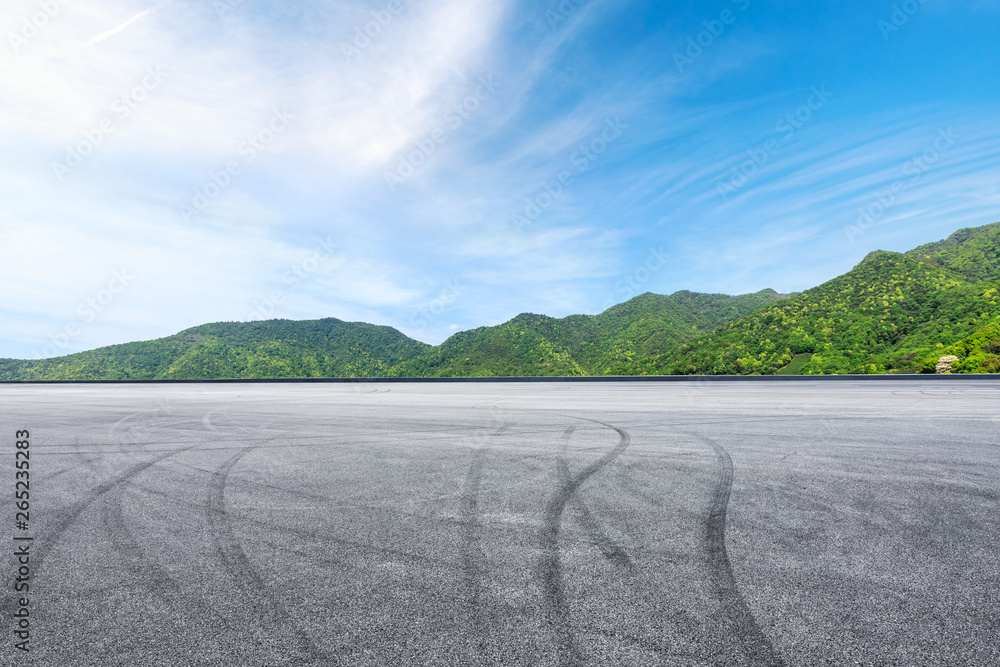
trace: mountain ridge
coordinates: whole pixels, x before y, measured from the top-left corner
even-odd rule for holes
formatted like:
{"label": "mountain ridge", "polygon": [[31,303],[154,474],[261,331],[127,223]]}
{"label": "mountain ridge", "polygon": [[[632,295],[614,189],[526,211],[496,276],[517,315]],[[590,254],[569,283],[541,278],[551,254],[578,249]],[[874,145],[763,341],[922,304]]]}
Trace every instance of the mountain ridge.
{"label": "mountain ridge", "polygon": [[872,250],[852,270],[805,291],[784,296],[770,289],[742,295],[708,294],[681,290],[667,296],[646,292],[595,315],[571,315],[561,318],[524,312],[501,324],[458,332],[436,347],[414,340],[392,327],[336,319],[221,322],[199,325],[160,339],[119,344],[44,360],[0,359],[0,380],[195,379],[310,377],[450,377],[459,376],[836,373],[932,372],[941,356],[956,355],[953,372],[997,372],[1000,367],[1000,344],[992,335],[1000,319],[1000,222],[980,227],[959,229],[947,238],[903,252]]}

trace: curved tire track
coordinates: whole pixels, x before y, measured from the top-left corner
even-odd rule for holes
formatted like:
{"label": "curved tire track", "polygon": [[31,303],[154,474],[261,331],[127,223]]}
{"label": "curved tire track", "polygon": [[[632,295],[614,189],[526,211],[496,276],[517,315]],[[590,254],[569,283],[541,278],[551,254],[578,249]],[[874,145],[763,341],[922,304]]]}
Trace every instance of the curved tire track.
{"label": "curved tire track", "polygon": [[135,576],[144,578],[155,590],[168,592],[175,595],[181,593],[181,586],[170,574],[147,556],[127,524],[122,503],[122,496],[125,484],[107,494],[102,505],[102,521],[105,531],[113,546],[123,558],[125,569]]}
{"label": "curved tire track", "polygon": [[288,610],[279,598],[271,594],[266,583],[250,561],[235,535],[227,519],[228,515],[225,498],[225,491],[229,475],[236,464],[245,456],[265,443],[245,447],[231,456],[212,474],[206,504],[206,515],[218,555],[225,569],[247,597],[247,602],[259,620],[271,615],[277,622],[290,630],[299,652],[310,662],[322,661],[322,664],[332,664],[330,657],[299,627],[295,624]]}
{"label": "curved tire track", "polygon": [[[630,445],[630,434],[625,430],[605,423],[578,417],[614,430],[620,435],[619,443],[609,452],[586,467],[575,476],[570,475],[565,456],[560,459],[561,480],[555,494],[545,507],[540,543],[542,553],[540,568],[546,620],[555,635],[555,646],[558,652],[559,665],[578,665],[584,660],[574,641],[570,619],[570,612],[564,588],[559,545],[559,535],[564,510],[582,484],[613,461]],[[571,426],[563,433],[564,447],[577,426]]]}
{"label": "curved tire track", "polygon": [[[84,500],[80,501],[61,513],[62,515],[51,529],[47,530],[36,538],[36,550],[32,552],[32,568],[35,573],[41,572],[45,559],[65,534],[77,521],[85,510],[109,492],[126,483],[141,473],[167,458],[191,449],[197,445],[192,446],[164,453],[130,468],[123,473],[106,482],[95,487]],[[5,606],[10,607],[12,600]]]}
{"label": "curved tire track", "polygon": [[[633,566],[632,560],[624,550],[608,536],[583,500],[579,495],[574,495],[571,501],[577,522],[591,538],[593,543],[607,560],[624,569],[631,570]],[[559,460],[559,468],[561,477],[564,484],[571,480],[571,475],[566,454],[569,436],[576,427],[570,427],[564,435],[563,442],[563,454]]]}
{"label": "curved tire track", "polygon": [[484,611],[482,599],[483,595],[483,581],[487,567],[486,556],[482,546],[482,530],[479,508],[479,497],[481,492],[483,471],[491,439],[501,434],[509,427],[504,423],[486,435],[480,445],[472,450],[472,459],[464,479],[460,502],[460,519],[464,548],[462,563],[463,577],[471,609],[469,614],[479,656],[486,660],[488,640],[488,623],[493,620]]}
{"label": "curved tire track", "polygon": [[761,629],[738,587],[727,551],[725,534],[728,508],[734,473],[733,463],[726,449],[713,440],[697,436],[705,443],[711,447],[715,454],[719,465],[718,480],[714,491],[710,508],[705,520],[703,537],[710,577],[715,596],[734,633],[738,638],[748,659],[755,665],[783,667],[784,662],[765,633]]}
{"label": "curved tire track", "polygon": [[[126,522],[122,502],[125,489],[135,480],[133,476],[105,494],[102,499],[102,522],[112,547],[116,549],[124,560],[124,567],[134,575],[142,577],[162,593],[167,591],[171,594],[176,595],[181,593],[181,586],[167,571],[148,558]],[[137,444],[135,432],[140,431],[148,442],[148,425],[136,427],[122,426],[133,418],[151,413],[155,416],[163,411],[162,406],[154,410],[146,410],[131,414],[117,421],[111,428],[112,435],[119,429],[124,428],[124,438],[116,438],[120,441],[116,446],[120,453],[126,453],[121,440],[127,440],[129,444]],[[163,426],[158,422],[154,425],[159,428]]]}
{"label": "curved tire track", "polygon": [[593,543],[607,560],[626,571],[632,571],[635,566],[629,554],[606,533],[583,500],[575,496],[572,503],[575,511],[575,518],[580,525],[590,536]]}
{"label": "curved tire track", "polygon": [[[192,449],[199,445],[195,444],[190,446],[164,452],[142,463],[135,465],[111,479],[93,488],[84,499],[59,512],[59,517],[51,528],[47,528],[35,538],[35,549],[32,553],[32,565],[35,573],[41,572],[46,557],[57,545],[65,534],[79,519],[83,512],[96,501],[100,500],[110,492],[119,488],[153,466],[170,457]],[[87,467],[98,473],[99,469],[93,460],[77,452],[75,453]],[[138,412],[121,419],[112,426],[112,433],[124,422],[142,413]],[[5,610],[13,604],[12,600],[0,604]],[[123,548],[128,549],[127,545]]]}
{"label": "curved tire track", "polygon": [[482,581],[486,567],[486,558],[482,546],[481,526],[479,514],[479,497],[485,460],[485,445],[477,448],[473,451],[471,463],[465,477],[460,502],[460,510],[464,549],[462,561],[463,576],[471,608],[470,617],[476,637],[480,655],[485,652],[486,630],[481,606],[482,588]]}
{"label": "curved tire track", "polygon": [[178,607],[185,610],[185,615],[190,617],[192,608],[196,609],[206,618],[216,618],[216,610],[198,595],[191,595],[185,592],[181,582],[147,555],[135,535],[129,527],[123,511],[122,498],[127,485],[132,486],[132,480],[109,492],[102,500],[102,520],[107,536],[123,559],[123,568],[133,576],[145,582],[144,589],[153,594],[174,608]]}

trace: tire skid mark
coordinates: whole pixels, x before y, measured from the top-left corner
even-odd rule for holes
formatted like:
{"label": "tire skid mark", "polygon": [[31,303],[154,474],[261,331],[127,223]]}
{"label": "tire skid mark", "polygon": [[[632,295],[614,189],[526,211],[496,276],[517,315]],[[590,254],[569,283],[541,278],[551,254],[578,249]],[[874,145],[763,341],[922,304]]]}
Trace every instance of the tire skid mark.
{"label": "tire skid mark", "polygon": [[480,657],[485,657],[487,653],[488,633],[488,620],[483,608],[483,581],[487,567],[486,555],[482,547],[482,528],[479,507],[479,498],[481,493],[483,472],[486,456],[489,450],[489,439],[501,434],[507,429],[508,424],[502,424],[486,437],[484,441],[472,451],[472,459],[464,479],[460,500],[460,519],[464,549],[462,561],[463,578],[468,597],[468,603],[471,607],[470,616]]}
{"label": "tire skid mark", "polygon": [[[255,480],[248,480],[246,483],[261,489],[268,489],[291,496],[326,502],[328,504],[332,504],[332,498],[328,496],[299,490],[300,489],[279,486]],[[190,464],[177,464],[198,473],[212,475],[215,471]],[[143,490],[151,494],[166,495],[161,492],[156,491],[152,489],[144,488]],[[361,505],[354,505],[357,507],[366,507]]]}
{"label": "tire skid mark", "polygon": [[123,484],[106,495],[102,504],[102,523],[113,546],[123,558],[125,568],[131,573],[144,579],[158,590],[168,588],[171,593],[179,594],[181,589],[178,583],[170,576],[168,572],[147,557],[127,524],[122,507],[122,495],[127,484]]}
{"label": "tire skid mark", "polygon": [[630,571],[634,570],[634,564],[631,558],[625,550],[608,536],[583,500],[575,496],[573,503],[576,520],[590,536],[593,543],[608,561],[625,570]]}
{"label": "tire skid mark", "polygon": [[586,467],[575,476],[570,475],[566,455],[569,440],[577,426],[571,425],[563,434],[562,454],[559,459],[560,483],[555,494],[545,506],[540,543],[542,553],[540,569],[546,621],[554,635],[560,665],[577,665],[583,663],[583,657],[574,641],[570,618],[570,611],[564,588],[559,540],[563,512],[581,485],[619,456],[630,444],[630,435],[623,429],[595,420],[573,417],[601,425],[616,431],[620,435],[619,443],[609,452]]}
{"label": "tire skid mark", "polygon": [[287,608],[280,599],[271,594],[266,583],[254,567],[237,539],[227,518],[225,491],[229,476],[232,470],[241,459],[264,443],[247,446],[228,458],[213,474],[209,485],[206,514],[218,555],[224,567],[247,597],[257,617],[262,619],[268,615],[274,616],[278,622],[288,628],[295,638],[297,648],[309,661],[329,664],[330,658],[302,629],[295,624]]}
{"label": "tire skid mark", "polygon": [[68,467],[59,470],[53,473],[46,475],[47,481],[51,482],[51,480],[55,479],[68,472],[75,470],[76,469],[72,467]]}
{"label": "tire skid mark", "polygon": [[696,436],[714,450],[719,467],[718,477],[709,511],[706,517],[703,536],[711,583],[717,600],[743,647],[744,652],[753,664],[781,667],[785,664],[768,637],[762,630],[737,585],[727,549],[725,536],[728,506],[734,474],[734,468],[730,455],[722,445],[708,438]]}
{"label": "tire skid mark", "polygon": [[80,460],[82,464],[99,478],[103,472],[96,463],[98,457],[102,452],[82,450],[79,444],[79,437],[75,438],[71,448],[67,453],[75,458]]}
{"label": "tire skid mark", "polygon": [[217,431],[217,427],[212,424],[212,416],[213,414],[222,410],[222,408],[216,408],[205,413],[202,418],[202,423],[205,428],[210,431]]}
{"label": "tire skid mark", "polygon": [[[159,453],[159,455],[133,466],[117,476],[93,488],[84,499],[58,512],[59,517],[51,528],[46,527],[36,538],[32,559],[33,568],[36,573],[41,572],[46,557],[54,549],[65,534],[79,519],[84,511],[111,491],[119,488],[153,466],[170,457],[197,447],[197,444],[177,449],[173,449]],[[71,453],[78,457],[89,469],[98,474],[102,472],[92,457],[85,456],[83,452],[75,450]],[[117,421],[110,429],[112,434],[126,421],[144,412],[137,412]],[[13,604],[11,599],[0,604],[4,611]]]}
{"label": "tire skid mark", "polygon": [[482,588],[482,579],[485,569],[485,554],[482,548],[481,524],[478,508],[485,454],[485,449],[481,446],[473,451],[473,457],[465,478],[460,503],[464,549],[462,568],[472,610],[472,619],[478,635],[483,629],[483,621],[480,607]]}
{"label": "tire skid mark", "polygon": [[[123,512],[121,496],[124,492],[127,482],[107,494],[104,498],[102,513],[103,525],[116,550],[120,553],[124,561],[124,568],[134,576],[143,578],[147,589],[172,606],[183,605],[189,614],[192,606],[198,609],[204,617],[214,618],[218,613],[199,596],[187,594],[177,579],[170,575],[169,571],[156,563],[146,555],[135,536],[129,528]],[[123,583],[91,591],[92,595],[102,595],[111,590],[135,588],[135,584]]]}
{"label": "tire skid mark", "polygon": [[[130,478],[102,497],[102,521],[107,535],[112,545],[122,556],[125,561],[125,567],[134,575],[142,577],[155,586],[163,598],[168,593],[173,596],[182,595],[182,589],[178,582],[171,577],[167,571],[148,558],[128,526],[124,516],[122,501],[125,488],[132,485],[136,478]],[[191,420],[180,420],[166,421],[162,415],[163,407],[159,407],[134,413],[118,421],[112,426],[111,434],[120,429],[124,430],[123,438],[116,438],[120,441],[116,446],[120,453],[126,453],[121,440],[127,440],[129,445],[137,445],[137,431],[148,443],[150,427],[141,423],[135,426],[123,425],[134,418],[144,415],[151,414],[156,420],[152,428],[158,430],[168,429],[182,423],[187,423]]]}
{"label": "tire skid mark", "polygon": [[[425,514],[414,511],[394,511],[384,505],[356,502],[350,502],[335,500],[330,496],[300,491],[296,489],[268,484],[255,480],[242,480],[244,486],[262,489],[269,489],[285,495],[323,502],[328,510],[355,510],[369,512],[390,514],[395,517],[405,517],[407,520],[437,525],[444,523],[463,524],[462,517],[430,517]],[[179,506],[183,506],[204,508],[204,502],[178,499],[161,490],[132,481],[132,487],[150,496],[156,496],[170,501]],[[211,477],[216,472],[195,465],[176,463],[177,467],[182,467]],[[462,493],[460,491],[437,499],[451,498]],[[294,532],[293,527],[284,527],[283,530]],[[255,521],[247,517],[244,521]],[[261,525],[270,525],[262,522]]]}
{"label": "tire skid mark", "polygon": [[[161,597],[183,595],[181,588],[166,572],[146,559],[140,547],[125,523],[121,505],[121,484],[118,492],[105,499],[105,523],[114,546],[133,563],[142,563],[147,575],[154,583],[165,584],[170,590],[160,589]],[[314,659],[325,657],[300,630],[291,623],[285,606],[269,601],[271,609],[277,612],[278,617],[284,620],[295,633],[300,642],[304,639],[308,645],[305,653]],[[248,452],[271,442],[265,441],[249,447],[242,443],[237,452],[224,463],[225,476],[221,481],[218,499],[221,503],[223,519],[225,513],[223,496],[226,478],[234,465]],[[221,412],[223,417],[229,418],[222,408],[217,408],[204,414],[200,422],[203,427],[214,434],[221,433],[220,427],[212,421],[212,416]],[[237,550],[236,557],[242,556],[253,577],[263,585],[263,581],[253,569],[241,548],[223,520],[222,526]],[[224,564],[229,572],[233,572],[226,560],[226,556],[218,545],[219,526],[213,523],[213,514],[208,512],[208,521]],[[206,452],[214,448],[205,448],[203,441],[189,447],[167,453],[163,458],[177,452],[199,447]],[[215,610],[205,605],[204,601],[195,598],[196,605],[211,615],[215,615]],[[219,482],[219,471],[202,471],[210,475],[213,482]],[[112,431],[121,426],[126,420],[144,413],[137,413],[117,422]],[[234,577],[244,590],[243,582],[238,577]],[[122,482],[130,483],[135,474]],[[243,437],[233,441],[245,443]],[[129,428],[126,434],[131,435],[133,429]],[[133,568],[133,572],[140,572],[139,568]],[[156,424],[161,427],[171,424]],[[237,425],[238,430],[247,430]]]}
{"label": "tire skid mark", "polygon": [[[389,547],[378,546],[367,542],[337,537],[329,534],[319,535],[313,530],[288,526],[281,529],[287,534],[296,536],[304,541],[311,541],[327,545],[334,545],[358,551],[371,556],[386,557],[404,561],[408,563],[430,565],[437,567],[445,567],[454,562],[444,558],[435,558],[424,555]],[[270,522],[259,520],[252,517],[244,517],[243,524],[251,524],[266,529],[274,526]],[[190,508],[200,508],[204,511],[205,503],[190,503],[182,500],[175,502]],[[347,505],[351,509],[361,508],[380,509],[385,509],[377,506]],[[147,492],[151,491],[137,484],[132,487]],[[417,514],[406,514],[414,518],[427,518]],[[288,547],[291,551],[295,552],[294,548]],[[330,506],[336,510],[338,506]]]}
{"label": "tire skid mark", "polygon": [[[83,455],[94,455],[103,456],[124,454],[121,450],[105,450],[75,450],[60,452],[45,452],[45,456],[76,456],[83,459]],[[213,440],[213,443],[238,443],[231,446],[204,446],[204,442],[199,444],[203,451],[221,451],[242,449],[245,445],[245,439],[236,438],[230,439],[220,439]],[[191,441],[185,440],[158,443],[159,445],[182,444]],[[168,452],[177,450],[156,450],[150,449],[142,452],[148,454]],[[295,448],[320,447],[330,446],[327,444],[319,444],[315,445],[299,445]],[[91,457],[90,461],[85,460],[89,467],[99,472]],[[274,445],[279,449],[287,449],[287,445]]]}
{"label": "tire skid mark", "polygon": [[[52,527],[47,529],[36,538],[35,545],[36,550],[32,552],[32,563],[34,572],[41,572],[45,559],[51,551],[59,542],[64,535],[80,517],[83,512],[104,495],[135,477],[165,459],[193,448],[198,445],[192,446],[167,452],[130,468],[123,473],[99,485],[92,490],[85,499],[78,502],[61,512],[61,516]],[[4,606],[9,608],[14,601],[10,598]]]}
{"label": "tire skid mark", "polygon": [[[578,495],[574,495],[571,502],[574,510],[576,520],[590,536],[593,543],[607,560],[624,569],[629,570],[633,567],[632,560],[624,550],[607,535],[586,504]],[[569,437],[576,427],[572,426],[565,432],[563,440],[563,453],[558,463],[562,484],[567,484],[572,480],[566,455]]]}

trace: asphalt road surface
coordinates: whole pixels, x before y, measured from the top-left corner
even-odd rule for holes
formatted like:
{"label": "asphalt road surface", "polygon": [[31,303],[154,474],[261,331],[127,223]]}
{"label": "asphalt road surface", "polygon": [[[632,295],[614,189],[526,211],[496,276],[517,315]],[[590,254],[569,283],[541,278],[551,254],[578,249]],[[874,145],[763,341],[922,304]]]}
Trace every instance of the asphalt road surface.
{"label": "asphalt road surface", "polygon": [[[660,383],[0,385],[0,434],[3,444],[3,611],[7,624],[0,662],[10,665],[254,665],[1000,665],[1000,382],[949,381]],[[17,557],[12,537],[30,535],[30,654],[15,649]],[[15,433],[17,429],[30,430],[30,528],[15,530]]]}

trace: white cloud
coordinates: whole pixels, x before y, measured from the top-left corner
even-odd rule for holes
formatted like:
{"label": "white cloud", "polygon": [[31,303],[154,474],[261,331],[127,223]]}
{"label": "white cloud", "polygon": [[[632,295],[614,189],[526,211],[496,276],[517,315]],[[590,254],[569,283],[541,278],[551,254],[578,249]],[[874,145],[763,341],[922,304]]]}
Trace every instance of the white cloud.
{"label": "white cloud", "polygon": [[[995,141],[991,109],[912,108],[879,114],[837,90],[846,111],[819,114],[732,200],[723,204],[715,188],[739,155],[769,132],[775,115],[802,103],[802,89],[780,91],[758,98],[714,96],[711,105],[694,99],[735,68],[769,61],[769,41],[745,25],[683,77],[662,54],[663,39],[591,61],[593,37],[620,18],[621,5],[608,0],[583,3],[563,24],[549,30],[543,5],[487,0],[425,0],[410,2],[384,26],[369,28],[381,2],[299,0],[293,3],[239,2],[221,17],[211,4],[190,0],[96,0],[67,3],[30,39],[0,60],[0,125],[4,130],[0,169],[0,279],[19,287],[5,292],[0,338],[33,352],[123,265],[142,276],[72,343],[80,349],[220,319],[246,319],[258,301],[276,290],[284,295],[278,314],[287,317],[335,317],[407,326],[412,309],[434,298],[443,281],[457,278],[468,284],[468,294],[421,336],[435,337],[528,310],[553,314],[596,310],[651,245],[683,248],[683,259],[663,268],[648,283],[649,290],[759,288],[781,274],[799,288],[849,262],[859,250],[843,240],[842,226],[878,185],[892,178],[940,121],[970,119],[969,140],[953,150],[863,241],[902,243],[950,225],[984,223],[996,217]],[[509,218],[566,166],[577,145],[596,134],[607,116],[620,116],[631,128],[533,224],[518,232]],[[382,177],[438,126],[447,138],[406,183],[391,193]],[[337,241],[337,254],[292,290],[282,277],[327,234]],[[178,209],[231,163],[240,168],[205,209],[185,225]],[[492,76],[500,85],[459,128],[451,127],[444,114],[475,91],[481,76]],[[287,127],[249,160],[240,145],[265,131],[276,109],[293,116]],[[113,126],[61,182],[52,165],[86,144],[107,121]],[[14,31],[37,4],[25,1],[0,5],[0,26]],[[353,53],[341,49],[367,28],[375,35]],[[828,256],[802,266],[802,249],[822,247]],[[162,82],[149,87],[150,69],[162,73]]]}
{"label": "white cloud", "polygon": [[160,7],[167,2],[162,2],[136,14],[120,25],[97,36],[88,41],[88,45],[93,45],[104,41],[125,29],[133,23],[139,20]]}

